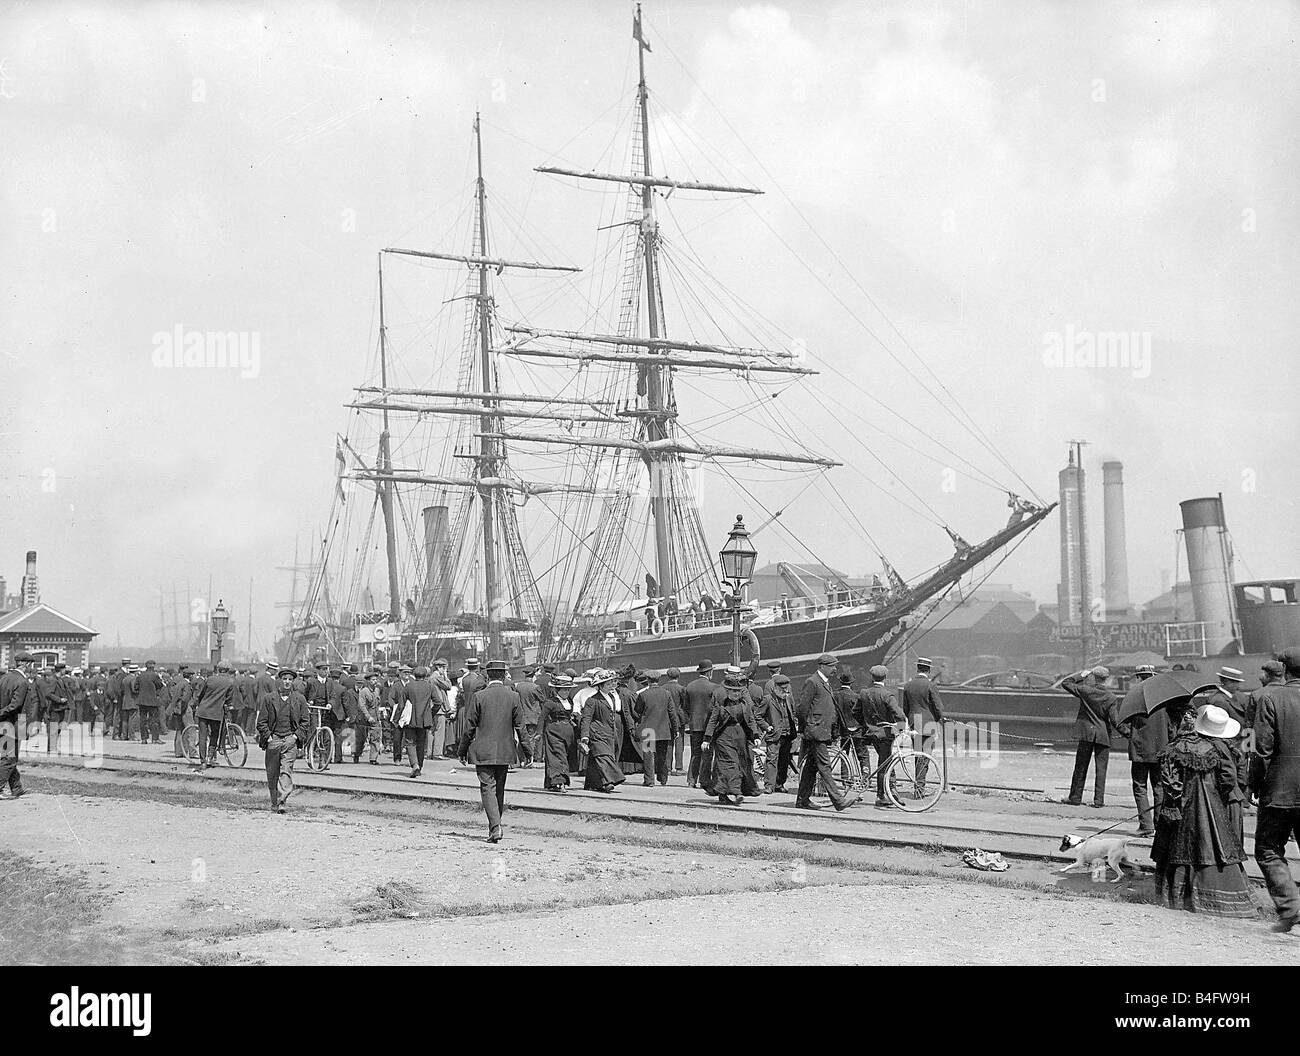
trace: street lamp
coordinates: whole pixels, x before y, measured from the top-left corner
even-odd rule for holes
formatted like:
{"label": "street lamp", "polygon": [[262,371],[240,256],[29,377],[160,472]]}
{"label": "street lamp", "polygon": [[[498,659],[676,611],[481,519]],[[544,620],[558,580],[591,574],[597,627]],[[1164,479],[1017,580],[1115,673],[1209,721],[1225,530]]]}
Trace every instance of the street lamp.
{"label": "street lamp", "polygon": [[228,627],[230,617],[229,613],[224,607],[223,601],[219,599],[217,607],[212,611],[210,619],[213,633],[215,637],[215,646],[212,651],[212,663],[214,667],[221,661],[222,647],[222,641]]}
{"label": "street lamp", "polygon": [[742,587],[751,580],[758,553],[749,539],[749,531],[745,528],[742,515],[738,515],[736,521],[720,554],[723,576],[732,586],[731,602],[732,630],[732,661],[735,666],[740,666],[740,634],[742,613],[748,611],[748,607],[742,605],[740,597]]}

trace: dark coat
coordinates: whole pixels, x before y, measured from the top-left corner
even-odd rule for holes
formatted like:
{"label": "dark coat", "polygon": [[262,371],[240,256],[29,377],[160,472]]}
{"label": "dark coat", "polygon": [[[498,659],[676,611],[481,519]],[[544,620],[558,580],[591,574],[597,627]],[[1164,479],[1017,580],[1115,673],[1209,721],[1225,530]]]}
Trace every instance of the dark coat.
{"label": "dark coat", "polygon": [[587,762],[584,787],[594,788],[621,783],[625,778],[618,762],[624,741],[625,725],[624,713],[615,711],[610,699],[616,694],[611,691],[610,698],[598,692],[589,697],[583,707],[579,740],[587,742]]}
{"label": "dark coat", "polygon": [[0,722],[19,722],[26,709],[30,685],[26,677],[20,671],[10,670],[0,677]]}
{"label": "dark coat", "polygon": [[1229,816],[1229,803],[1240,802],[1242,797],[1237,785],[1237,763],[1235,754],[1225,742],[1198,735],[1178,739],[1160,754],[1160,774],[1163,796],[1159,814],[1163,821],[1178,821],[1162,865],[1221,866],[1244,862],[1245,856],[1236,829]]}
{"label": "dark coat", "polygon": [[708,793],[718,795],[753,796],[758,794],[758,787],[754,779],[749,757],[748,743],[759,738],[759,730],[753,719],[748,700],[743,697],[737,701],[728,700],[715,704],[705,728],[704,738],[712,747],[712,768]]}
{"label": "dark coat", "polygon": [[832,690],[819,672],[806,678],[801,688],[796,714],[799,733],[809,742],[827,743],[831,741],[838,714]]}
{"label": "dark coat", "polygon": [[855,708],[855,716],[865,736],[878,739],[893,736],[893,730],[889,728],[898,723],[906,723],[907,719],[897,700],[897,696],[882,684],[874,683],[865,687],[858,693]]}
{"label": "dark coat", "polygon": [[541,702],[541,721],[544,751],[546,787],[554,787],[559,784],[568,784],[568,774],[576,761],[572,758],[576,735],[573,710],[564,706],[567,702],[561,699],[556,692],[546,687]]}
{"label": "dark coat", "polygon": [[856,730],[858,723],[854,715],[857,703],[857,692],[851,684],[841,684],[834,693],[837,715],[838,732],[843,736]]}
{"label": "dark coat", "polygon": [[1285,684],[1268,686],[1269,692],[1258,697],[1254,729],[1255,733],[1254,744],[1255,758],[1251,786],[1259,795],[1260,806],[1288,809],[1300,808],[1300,679],[1289,679]]}
{"label": "dark coat", "polygon": [[[1163,708],[1148,716],[1137,714],[1117,727],[1128,739],[1128,756],[1131,761],[1150,764],[1157,762],[1160,754],[1168,745],[1170,737],[1168,714]],[[1126,704],[1134,693],[1141,694],[1141,685],[1139,681],[1129,690],[1124,699]]]}
{"label": "dark coat", "polygon": [[691,731],[702,731],[707,722],[713,706],[715,691],[720,687],[705,675],[701,675],[685,686],[686,715]]}
{"label": "dark coat", "polygon": [[523,717],[519,695],[502,683],[492,682],[475,693],[466,718],[466,728],[458,747],[458,755],[473,765],[493,766],[512,765],[516,762],[516,740],[523,740]]}
{"label": "dark coat", "polygon": [[927,712],[936,721],[943,721],[942,704],[941,699],[932,681],[928,677],[918,673],[903,686],[903,711],[906,716],[923,715]]}
{"label": "dark coat", "polygon": [[435,689],[427,678],[415,678],[397,693],[393,718],[394,722],[400,721],[407,702],[411,703],[411,713],[402,724],[403,728],[427,729],[433,727]]}
{"label": "dark coat", "polygon": [[218,671],[206,679],[194,703],[194,710],[196,718],[220,721],[223,717],[225,707],[235,707],[236,701],[235,680],[229,673]]}
{"label": "dark coat", "polygon": [[67,710],[70,705],[71,696],[62,678],[47,671],[36,678],[35,685],[38,718],[44,719],[52,713],[61,713]]}
{"label": "dark coat", "polygon": [[673,696],[666,686],[658,685],[648,687],[638,694],[632,706],[632,715],[635,721],[637,744],[643,748],[674,739],[679,728],[678,720]]}
{"label": "dark coat", "polygon": [[161,706],[166,700],[165,685],[163,680],[156,670],[147,669],[139,674],[135,682],[138,695],[138,704],[141,708]]}
{"label": "dark coat", "polygon": [[1075,697],[1080,701],[1075,724],[1075,738],[1081,742],[1101,743],[1108,746],[1110,742],[1109,717],[1116,706],[1115,696],[1105,687],[1086,682],[1081,675],[1075,674],[1062,679],[1061,688]]}
{"label": "dark coat", "polygon": [[121,681],[121,711],[138,711],[137,676],[126,672]]}
{"label": "dark coat", "polygon": [[295,691],[290,691],[286,699],[282,699],[278,692],[263,696],[260,702],[257,720],[257,730],[259,738],[273,736],[294,736],[301,746],[307,742],[308,708],[305,698]]}
{"label": "dark coat", "polygon": [[519,695],[524,725],[535,725],[539,722],[541,711],[542,691],[534,681],[524,679],[514,684],[514,690]]}
{"label": "dark coat", "polygon": [[764,732],[765,739],[770,742],[778,742],[782,737],[794,735],[796,724],[793,704],[788,690],[783,696],[776,693],[774,688],[770,682],[769,688],[765,689],[762,703],[755,712],[755,716]]}

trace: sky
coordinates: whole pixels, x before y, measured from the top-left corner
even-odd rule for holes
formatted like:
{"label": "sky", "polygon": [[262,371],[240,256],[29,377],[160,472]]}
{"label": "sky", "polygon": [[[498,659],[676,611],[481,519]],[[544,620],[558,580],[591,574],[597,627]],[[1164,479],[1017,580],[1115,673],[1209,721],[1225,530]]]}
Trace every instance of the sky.
{"label": "sky", "polygon": [[[1299,574],[1296,489],[1297,276],[1300,271],[1298,7],[1285,3],[654,3],[644,5],[657,161],[671,176],[763,188],[761,199],[681,194],[665,203],[664,231],[756,313],[750,331],[799,347],[819,374],[780,393],[781,436],[758,414],[719,415],[733,392],[724,382],[684,380],[680,402],[710,416],[709,440],[817,450],[847,463],[824,477],[790,474],[741,486],[719,471],[704,469],[704,529],[721,544],[736,510],[790,508],[755,539],[764,561],[820,556],[851,574],[879,571],[878,551],[911,576],[949,555],[945,523],[973,542],[1006,519],[1004,486],[1052,500],[1069,439],[1086,439],[1095,578],[1101,571],[1101,461],[1125,463],[1131,596],[1146,601],[1175,567],[1179,500],[1222,492],[1241,578]],[[619,168],[636,72],[630,5],[609,2],[9,3],[0,8],[1,274],[0,571],[16,591],[26,549],[39,550],[43,600],[99,629],[104,646],[157,640],[160,597],[222,595],[245,632],[252,581],[252,646],[266,652],[283,615],[294,548],[319,535],[334,491],[334,434],[347,428],[350,387],[374,375],[376,252],[387,245],[447,248],[464,233],[473,114],[481,109],[498,250],[588,268],[581,280],[511,278],[517,308],[536,325],[576,328],[583,323],[608,194],[534,173],[537,164]],[[1059,528],[1051,518],[993,577],[1055,601]],[[169,365],[176,333],[244,333],[250,358],[235,367]],[[392,306],[397,340],[417,352],[436,312],[396,273]],[[679,294],[675,333],[707,338],[709,318]],[[1126,356],[1091,363],[1083,353],[1124,334]],[[443,350],[405,375],[423,384]]]}

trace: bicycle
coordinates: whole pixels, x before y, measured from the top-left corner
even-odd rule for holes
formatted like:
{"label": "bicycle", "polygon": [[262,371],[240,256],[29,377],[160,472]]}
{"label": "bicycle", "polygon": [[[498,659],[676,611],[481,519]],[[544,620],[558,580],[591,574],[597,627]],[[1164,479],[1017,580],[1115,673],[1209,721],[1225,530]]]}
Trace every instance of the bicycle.
{"label": "bicycle", "polygon": [[[216,745],[229,766],[243,767],[247,760],[247,736],[241,727],[228,719],[233,710],[227,707],[223,709],[223,717]],[[196,721],[184,727],[181,734],[181,746],[186,759],[191,762],[201,762],[199,755],[199,729]]]}
{"label": "bicycle", "polygon": [[334,733],[323,721],[323,713],[329,708],[325,705],[309,704],[312,731],[309,736],[306,752],[306,763],[309,769],[316,772],[322,772],[328,769],[334,755],[335,741]]}
{"label": "bicycle", "polygon": [[[854,743],[848,738],[829,746],[830,768],[838,784],[847,791],[866,794],[882,776],[886,798],[896,807],[907,812],[924,812],[935,806],[946,790],[941,762],[933,754],[914,748],[912,732],[905,730],[896,735],[889,761],[864,775]],[[829,804],[829,794],[819,776],[812,794],[814,798]]]}

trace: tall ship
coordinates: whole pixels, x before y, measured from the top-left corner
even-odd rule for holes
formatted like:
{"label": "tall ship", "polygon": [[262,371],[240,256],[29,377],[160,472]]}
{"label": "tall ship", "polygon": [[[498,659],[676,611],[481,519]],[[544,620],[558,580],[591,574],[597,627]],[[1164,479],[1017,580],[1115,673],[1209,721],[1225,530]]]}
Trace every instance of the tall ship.
{"label": "tall ship", "polygon": [[[973,544],[944,523],[951,549],[910,582],[881,554],[881,574],[862,581],[805,582],[775,603],[748,605],[738,587],[728,596],[717,554],[729,528],[737,541],[772,526],[797,543],[801,506],[771,510],[760,474],[805,474],[805,493],[845,466],[772,409],[774,398],[791,385],[814,385],[817,373],[797,341],[769,340],[783,331],[715,279],[679,224],[666,229],[673,198],[743,199],[763,192],[756,188],[660,175],[647,77],[648,42],[638,5],[634,22],[637,79],[621,166],[537,165],[538,174],[606,192],[594,269],[498,252],[497,227],[508,228],[512,245],[542,245],[513,210],[488,193],[483,122],[475,115],[470,161],[473,180],[459,245],[385,248],[378,253],[376,346],[366,374],[348,402],[349,427],[336,438],[336,483],[328,519],[307,566],[295,565],[295,594],[278,648],[282,662],[427,662],[445,656],[454,668],[470,656],[502,657],[513,665],[550,661],[561,668],[693,668],[702,658],[726,663],[740,638],[743,661],[778,660],[792,677],[808,674],[827,650],[857,669],[882,662],[940,598],[989,560],[1007,553],[1056,508],[1006,490],[1010,517],[997,532]],[[750,529],[701,494],[705,465],[743,493]],[[869,540],[862,514],[843,495],[816,500],[820,513],[833,508]],[[730,422],[759,421],[771,445],[752,447],[731,441]],[[580,283],[585,316],[578,324],[548,316]]]}

